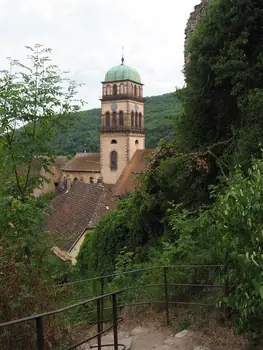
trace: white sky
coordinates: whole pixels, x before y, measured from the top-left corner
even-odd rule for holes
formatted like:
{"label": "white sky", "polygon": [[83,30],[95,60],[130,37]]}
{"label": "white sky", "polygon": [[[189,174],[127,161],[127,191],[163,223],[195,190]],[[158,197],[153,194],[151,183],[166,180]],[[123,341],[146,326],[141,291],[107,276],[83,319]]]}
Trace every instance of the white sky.
{"label": "white sky", "polygon": [[88,102],[88,108],[100,107],[101,83],[108,69],[120,63],[122,44],[124,47],[125,63],[138,70],[145,85],[144,96],[151,96],[174,91],[176,86],[182,86],[184,82],[182,73],[183,59],[184,32],[189,15],[201,0],[155,0],[12,0],[0,0],[0,70],[8,67],[6,57],[10,56],[15,59],[24,59],[26,52],[24,45],[34,46],[37,42],[53,49],[53,63],[57,64],[61,69],[70,71],[70,77],[78,81],[86,84],[80,91],[80,97]]}

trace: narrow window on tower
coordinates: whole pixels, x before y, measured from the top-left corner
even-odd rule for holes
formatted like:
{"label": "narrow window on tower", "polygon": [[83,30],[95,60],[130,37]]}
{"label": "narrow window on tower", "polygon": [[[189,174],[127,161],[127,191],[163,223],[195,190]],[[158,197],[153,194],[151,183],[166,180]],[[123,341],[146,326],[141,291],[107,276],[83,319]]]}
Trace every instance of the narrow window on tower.
{"label": "narrow window on tower", "polygon": [[137,96],[137,86],[135,84],[134,89],[134,96]]}
{"label": "narrow window on tower", "polygon": [[91,184],[95,183],[94,182],[94,178],[93,177],[89,177],[91,178],[89,179]]}
{"label": "narrow window on tower", "polygon": [[120,111],[119,114],[119,126],[123,126],[124,124],[124,122],[123,111]]}
{"label": "narrow window on tower", "polygon": [[110,113],[108,112],[106,112],[106,126],[110,126]]}
{"label": "narrow window on tower", "polygon": [[139,128],[143,127],[142,126],[142,115],[143,114],[139,113]]}
{"label": "narrow window on tower", "polygon": [[124,84],[120,84],[120,94],[124,94]]}
{"label": "narrow window on tower", "polygon": [[131,114],[131,126],[134,127],[134,111],[132,111]]}
{"label": "narrow window on tower", "polygon": [[110,85],[107,85],[106,90],[106,94],[109,95],[110,95],[111,90]]}
{"label": "narrow window on tower", "polygon": [[113,86],[113,95],[117,95],[117,86],[115,83]]}
{"label": "narrow window on tower", "polygon": [[117,117],[116,116],[116,112],[113,112],[112,115],[112,125],[115,126],[116,126],[116,121]]}
{"label": "narrow window on tower", "polygon": [[110,162],[110,166],[111,170],[117,170],[117,153],[116,151],[112,151],[110,157],[111,157]]}
{"label": "narrow window on tower", "polygon": [[135,127],[138,127],[138,112],[136,112],[135,115]]}

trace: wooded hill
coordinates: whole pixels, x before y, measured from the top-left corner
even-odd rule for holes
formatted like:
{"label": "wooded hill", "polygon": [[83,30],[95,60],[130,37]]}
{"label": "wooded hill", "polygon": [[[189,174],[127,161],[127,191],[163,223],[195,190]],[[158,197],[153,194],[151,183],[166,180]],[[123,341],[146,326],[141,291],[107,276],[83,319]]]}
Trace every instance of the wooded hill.
{"label": "wooded hill", "polygon": [[[68,125],[65,125],[65,132],[61,132],[61,130],[55,134],[54,140],[50,146],[55,149],[57,154],[66,155],[73,155],[77,152],[82,152],[86,149],[87,152],[99,152],[99,135],[100,113],[100,108],[77,112],[68,119]],[[173,123],[180,111],[180,103],[173,93],[169,93],[160,96],[146,97],[145,102],[145,117],[146,139],[146,148],[155,148],[161,138],[170,134],[173,130]]]}

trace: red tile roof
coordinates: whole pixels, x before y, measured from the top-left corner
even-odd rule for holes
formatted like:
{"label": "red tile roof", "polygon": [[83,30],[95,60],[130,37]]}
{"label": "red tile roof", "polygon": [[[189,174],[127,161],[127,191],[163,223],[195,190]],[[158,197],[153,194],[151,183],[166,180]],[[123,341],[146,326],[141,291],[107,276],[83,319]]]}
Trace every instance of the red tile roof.
{"label": "red tile roof", "polygon": [[86,172],[100,172],[100,153],[78,153],[64,166],[63,170],[67,172],[75,171]]}
{"label": "red tile roof", "polygon": [[59,195],[51,201],[51,205],[54,210],[50,210],[49,214],[51,214],[45,218],[45,230],[57,233],[60,237],[64,239],[60,245],[62,249],[68,251],[85,231],[89,228],[95,227],[100,218],[110,210],[115,209],[118,203],[119,199],[104,187],[96,184],[89,184],[79,181],[75,181],[70,190]]}
{"label": "red tile roof", "polygon": [[153,153],[153,150],[149,150],[143,149],[145,150],[136,150],[132,158],[123,171],[113,188],[111,192],[115,195],[120,196],[127,194],[136,190],[136,179],[138,175],[143,173],[143,171],[147,164],[151,154]]}

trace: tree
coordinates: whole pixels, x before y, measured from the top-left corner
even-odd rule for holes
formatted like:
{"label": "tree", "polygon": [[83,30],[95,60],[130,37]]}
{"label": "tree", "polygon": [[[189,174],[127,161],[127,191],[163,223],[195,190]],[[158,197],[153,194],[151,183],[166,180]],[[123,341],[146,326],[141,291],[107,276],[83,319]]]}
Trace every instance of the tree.
{"label": "tree", "polygon": [[[239,1],[227,0],[217,0],[209,3],[205,17],[190,37],[186,52],[190,57],[190,62],[186,64],[184,70],[187,87],[178,93],[184,106],[184,113],[177,127],[178,135],[186,150],[202,150],[220,142],[221,146],[216,150],[215,154],[218,158],[223,155],[230,167],[241,162],[247,167],[248,156],[251,152],[260,154],[259,145],[263,138],[258,131],[263,126],[262,104],[263,72],[262,68],[263,50],[262,42],[263,30],[263,4],[257,0],[243,0]],[[221,143],[229,140],[232,142]]]}
{"label": "tree", "polygon": [[70,81],[66,87],[67,79],[63,77],[64,73],[60,71],[56,66],[51,64],[48,56],[50,49],[41,48],[41,45],[36,45],[34,49],[27,47],[30,52],[28,65],[22,64],[16,60],[10,60],[10,71],[2,71],[0,78],[0,120],[1,164],[5,166],[0,169],[9,178],[4,187],[6,193],[12,193],[15,197],[24,201],[27,195],[31,192],[34,187],[38,187],[43,179],[34,171],[39,169],[39,166],[44,166],[48,172],[47,165],[53,162],[53,157],[54,151],[48,145],[53,135],[53,131],[54,127],[63,126],[63,121],[73,112],[79,109],[75,100],[76,90],[76,86],[75,82]]}
{"label": "tree", "polygon": [[[53,150],[49,148],[48,144],[53,135],[53,128],[63,125],[63,120],[73,112],[79,109],[79,103],[76,99],[76,84],[63,77],[64,73],[51,63],[49,58],[50,50],[37,45],[33,48],[27,48],[30,52],[28,66],[15,60],[10,60],[10,71],[2,71],[0,78],[0,170],[1,177],[0,202],[1,213],[0,218],[0,285],[1,289],[0,298],[0,322],[29,315],[30,310],[35,312],[43,311],[53,307],[58,300],[59,294],[56,289],[49,263],[50,249],[56,241],[52,236],[43,231],[43,218],[49,202],[43,198],[34,198],[31,191],[46,179],[39,172],[39,167],[44,167],[49,172],[48,165],[54,163]],[[1,348],[31,349],[35,347],[33,333],[34,325],[23,328],[23,340],[17,341],[17,335],[21,334],[21,329],[14,327],[12,331],[0,329],[1,334],[0,339]],[[53,334],[49,340],[52,344],[56,344],[54,333],[58,323],[51,320],[46,326]]]}

